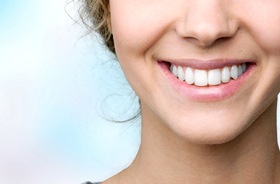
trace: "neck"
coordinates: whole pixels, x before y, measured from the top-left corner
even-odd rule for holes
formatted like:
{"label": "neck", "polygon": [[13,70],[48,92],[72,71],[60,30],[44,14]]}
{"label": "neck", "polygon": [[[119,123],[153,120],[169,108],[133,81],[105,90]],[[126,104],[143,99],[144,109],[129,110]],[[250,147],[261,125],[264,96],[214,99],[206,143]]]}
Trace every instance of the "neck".
{"label": "neck", "polygon": [[119,175],[119,181],[127,181],[122,183],[160,183],[164,184],[177,183],[190,183],[194,184],[199,183],[215,184],[219,183],[238,184],[242,183],[251,184],[275,184],[280,182],[280,156],[277,141],[276,114],[276,100],[249,128],[238,137],[227,143],[216,145],[199,145],[190,143],[182,138],[177,136],[166,127],[156,121],[146,108],[142,105],[142,140],[139,152],[131,166]]}

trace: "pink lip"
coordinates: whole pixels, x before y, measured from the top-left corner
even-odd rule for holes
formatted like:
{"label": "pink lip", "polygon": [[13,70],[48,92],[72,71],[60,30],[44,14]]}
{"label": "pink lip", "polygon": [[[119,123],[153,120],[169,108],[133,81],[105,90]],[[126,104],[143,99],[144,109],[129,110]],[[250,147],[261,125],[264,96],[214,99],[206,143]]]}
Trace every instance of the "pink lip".
{"label": "pink lip", "polygon": [[[252,74],[256,66],[255,63],[250,63],[247,67],[246,71],[240,76],[239,76],[237,80],[232,80],[228,83],[222,84],[215,86],[211,86],[199,87],[194,85],[190,85],[185,82],[180,80],[174,76],[171,72],[169,68],[170,66],[169,62],[158,61],[158,65],[163,73],[167,80],[175,91],[175,93],[178,93],[184,97],[194,101],[202,101],[206,102],[222,100],[234,95],[245,83],[247,78]],[[192,64],[188,62],[182,65],[181,63],[177,65],[184,66],[189,66],[193,68],[202,69],[220,68],[224,66],[228,66],[230,65],[244,63],[244,61],[233,61],[233,60],[228,62],[224,62],[220,64],[214,63],[214,64],[203,62],[198,62],[201,64]],[[207,63],[204,65],[201,63]]]}

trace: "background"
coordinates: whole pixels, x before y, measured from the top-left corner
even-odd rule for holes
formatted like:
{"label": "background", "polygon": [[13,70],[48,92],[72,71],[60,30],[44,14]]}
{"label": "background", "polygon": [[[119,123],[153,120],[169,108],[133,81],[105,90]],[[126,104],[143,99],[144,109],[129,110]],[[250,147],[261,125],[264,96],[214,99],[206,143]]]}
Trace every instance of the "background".
{"label": "background", "polygon": [[125,80],[114,57],[107,52],[95,36],[86,34],[87,30],[82,24],[77,23],[73,20],[79,20],[78,11],[79,6],[78,1],[68,3],[64,0],[0,0],[0,142],[0,183],[11,184],[33,184],[37,183],[48,184],[77,184],[87,181],[95,181],[102,180],[117,172],[128,165],[136,154],[139,144],[140,127],[138,121],[127,123],[117,123],[103,120],[103,116],[113,119],[124,120],[137,111],[137,99]]}
{"label": "background", "polygon": [[37,183],[46,184],[78,184],[89,180],[94,181],[101,181],[128,166],[133,159],[138,149],[140,134],[139,118],[127,123],[122,123],[107,121],[103,118],[123,120],[137,114],[138,100],[128,85],[114,57],[102,45],[96,36],[86,34],[86,30],[83,25],[74,21],[79,19],[77,12],[79,6],[78,2],[69,3],[64,0],[0,0],[0,142],[0,183],[11,184],[33,184]]}

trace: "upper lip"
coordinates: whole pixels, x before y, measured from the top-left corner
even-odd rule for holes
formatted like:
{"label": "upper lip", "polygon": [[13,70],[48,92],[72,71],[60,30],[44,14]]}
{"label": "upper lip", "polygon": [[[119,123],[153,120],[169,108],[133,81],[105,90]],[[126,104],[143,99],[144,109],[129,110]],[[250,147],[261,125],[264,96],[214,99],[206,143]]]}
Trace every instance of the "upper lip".
{"label": "upper lip", "polygon": [[167,62],[177,66],[190,67],[196,69],[211,69],[222,68],[226,66],[239,65],[245,63],[253,63],[253,61],[252,60],[244,59],[217,59],[207,60],[189,59],[170,59],[166,60],[164,59],[162,60],[157,60],[160,62]]}

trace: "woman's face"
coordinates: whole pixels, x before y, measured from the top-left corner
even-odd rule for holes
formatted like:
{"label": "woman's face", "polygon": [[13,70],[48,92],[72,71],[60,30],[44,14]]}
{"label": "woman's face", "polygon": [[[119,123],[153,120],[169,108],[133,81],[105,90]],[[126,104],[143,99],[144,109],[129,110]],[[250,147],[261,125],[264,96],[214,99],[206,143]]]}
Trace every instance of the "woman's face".
{"label": "woman's face", "polygon": [[141,104],[144,112],[148,112],[157,120],[177,134],[192,141],[203,143],[221,143],[229,141],[239,135],[257,119],[277,97],[280,87],[280,0],[231,0],[225,1],[217,0],[110,0],[111,23],[117,56],[124,72],[129,82],[141,100]]}

